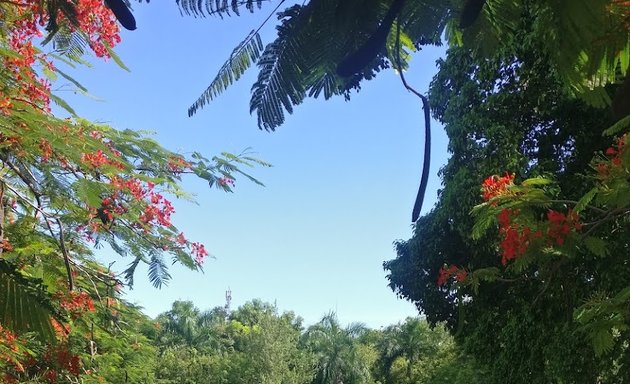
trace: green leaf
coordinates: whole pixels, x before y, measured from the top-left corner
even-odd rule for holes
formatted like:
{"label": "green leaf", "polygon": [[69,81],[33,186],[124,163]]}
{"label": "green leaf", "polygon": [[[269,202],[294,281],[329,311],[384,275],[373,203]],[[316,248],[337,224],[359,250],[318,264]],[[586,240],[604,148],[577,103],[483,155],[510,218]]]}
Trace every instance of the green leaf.
{"label": "green leaf", "polygon": [[72,186],[76,192],[78,198],[87,203],[92,207],[97,207],[101,206],[102,199],[101,194],[102,190],[99,188],[100,184],[95,182],[90,181],[86,179],[78,179]]}
{"label": "green leaf", "polygon": [[38,279],[25,279],[15,267],[5,260],[0,259],[0,323],[15,333],[35,332],[44,342],[55,343],[55,333],[49,319],[55,315],[53,308],[44,294],[45,288]]}
{"label": "green leaf", "polygon": [[149,263],[148,276],[150,281],[154,287],[160,289],[162,285],[166,285],[171,278],[171,276],[168,271],[168,268],[161,258],[157,255],[153,255]]}
{"label": "green leaf", "polygon": [[215,0],[175,0],[182,14],[197,17],[204,17],[213,15],[217,15],[222,18],[224,16],[231,16],[231,11],[238,17],[243,6],[251,13],[253,13],[255,4],[259,10],[262,5],[263,1],[270,1],[268,0],[225,0],[221,1]]}
{"label": "green leaf", "polygon": [[539,186],[552,184],[553,182],[552,180],[542,177],[535,177],[533,178],[527,179],[522,182],[522,186],[530,187],[535,186]]}
{"label": "green leaf", "polygon": [[77,115],[73,108],[64,100],[57,96],[53,94],[50,95],[51,98],[55,103],[56,104],[61,107],[72,115],[76,117]]}
{"label": "green leaf", "polygon": [[123,62],[120,58],[115,52],[107,43],[103,41],[103,45],[106,49],[110,56],[117,65],[122,69],[126,71],[130,72],[130,70]]}
{"label": "green leaf", "polygon": [[602,239],[595,237],[589,236],[583,239],[584,244],[589,251],[599,257],[605,257],[607,254],[607,243]]}
{"label": "green leaf", "polygon": [[259,34],[255,31],[251,31],[245,39],[234,49],[229,58],[223,65],[211,83],[203,93],[188,110],[188,115],[192,116],[200,109],[224,91],[235,82],[239,80],[246,70],[250,68],[253,63],[257,61],[261,54],[263,49],[262,41]]}
{"label": "green leaf", "polygon": [[495,222],[495,214],[494,210],[490,209],[488,205],[484,203],[484,204],[477,206],[473,208],[473,213],[476,218],[474,225],[472,229],[472,239],[480,239]]}
{"label": "green leaf", "polygon": [[608,136],[612,136],[624,131],[628,130],[630,127],[630,115],[628,115],[617,122],[603,132],[604,135]]}
{"label": "green leaf", "polygon": [[611,350],[614,345],[614,338],[612,333],[610,329],[599,329],[591,335],[591,338],[595,352],[599,356]]}
{"label": "green leaf", "polygon": [[574,209],[575,212],[578,213],[584,210],[585,207],[590,203],[597,193],[599,188],[595,187],[594,187],[581,198],[575,206]]}
{"label": "green leaf", "polygon": [[88,92],[88,90],[76,80],[61,70],[55,67],[55,71],[64,78],[74,84],[77,88],[83,92]]}

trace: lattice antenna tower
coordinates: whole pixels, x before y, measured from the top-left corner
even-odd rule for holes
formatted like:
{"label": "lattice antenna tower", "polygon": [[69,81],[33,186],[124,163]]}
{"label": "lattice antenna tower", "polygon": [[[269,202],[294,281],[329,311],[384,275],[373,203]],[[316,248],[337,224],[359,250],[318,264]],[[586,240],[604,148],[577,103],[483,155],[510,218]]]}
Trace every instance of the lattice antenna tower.
{"label": "lattice antenna tower", "polygon": [[232,292],[229,286],[225,293],[225,300],[226,298],[225,309],[225,310],[228,315],[230,313],[230,309],[232,297]]}

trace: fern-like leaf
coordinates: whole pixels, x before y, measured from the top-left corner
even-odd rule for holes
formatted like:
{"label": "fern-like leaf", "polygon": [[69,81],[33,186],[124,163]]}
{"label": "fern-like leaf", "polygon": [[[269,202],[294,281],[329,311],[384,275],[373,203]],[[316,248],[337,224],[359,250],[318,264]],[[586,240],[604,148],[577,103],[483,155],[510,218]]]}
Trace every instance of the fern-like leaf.
{"label": "fern-like leaf", "polygon": [[301,49],[295,27],[298,23],[294,22],[299,18],[301,8],[293,7],[294,12],[288,13],[288,17],[279,28],[279,37],[267,46],[258,62],[260,70],[257,80],[252,87],[252,95],[250,103],[250,113],[257,112],[259,128],[269,131],[273,131],[284,122],[284,110],[291,114],[293,110],[293,105],[301,103],[305,97],[305,90],[300,80]]}
{"label": "fern-like leaf", "polygon": [[296,52],[294,41],[284,41],[280,40],[269,44],[259,62],[260,70],[258,78],[252,88],[252,97],[250,103],[250,113],[256,111],[258,115],[258,122],[259,128],[269,131],[273,131],[285,121],[284,112],[285,108],[288,113],[293,113],[293,105],[302,102],[305,96],[304,90],[297,78],[297,65],[287,61],[285,52]]}
{"label": "fern-like leaf", "polygon": [[[50,35],[50,41],[52,41],[53,47],[56,53],[70,58],[71,59],[77,59],[83,56],[87,52],[89,51],[89,46],[87,37],[82,33],[65,29],[61,29],[53,35]],[[43,44],[48,42],[46,39]]]}
{"label": "fern-like leaf", "polygon": [[270,1],[268,0],[176,0],[176,1],[181,13],[189,16],[202,17],[217,15],[222,18],[225,16],[230,16],[233,12],[236,16],[240,16],[240,11],[243,7],[253,14],[255,8],[261,9],[263,1]]}
{"label": "fern-like leaf", "polygon": [[160,256],[156,255],[153,255],[150,260],[148,272],[148,276],[150,281],[155,288],[160,288],[164,285],[166,285],[171,278],[171,276],[168,271],[168,268]]}
{"label": "fern-like leaf", "polygon": [[220,94],[241,77],[245,71],[251,67],[259,58],[263,49],[262,41],[258,32],[252,31],[248,35],[233,51],[229,58],[223,65],[211,83],[203,93],[188,110],[188,115],[191,116]]}
{"label": "fern-like leaf", "polygon": [[28,279],[24,276],[12,265],[8,262],[0,259],[0,324],[16,333],[35,332],[44,342],[55,342],[55,333],[49,318],[58,316],[45,293],[45,289],[40,280]]}

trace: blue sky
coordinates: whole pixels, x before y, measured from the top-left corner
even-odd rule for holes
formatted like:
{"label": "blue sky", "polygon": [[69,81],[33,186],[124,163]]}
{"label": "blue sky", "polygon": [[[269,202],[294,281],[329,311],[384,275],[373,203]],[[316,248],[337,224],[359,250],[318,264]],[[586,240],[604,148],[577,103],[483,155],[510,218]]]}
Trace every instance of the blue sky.
{"label": "blue sky", "polygon": [[[411,212],[420,179],[423,142],[423,123],[419,100],[405,90],[392,70],[382,73],[374,80],[363,84],[363,89],[347,103],[342,98],[306,101],[274,134],[257,129],[256,116],[249,116],[249,90],[257,73],[253,67],[240,81],[191,119],[187,117],[187,108],[206,87],[235,46],[273,10],[271,4],[254,14],[225,19],[181,17],[174,1],[135,4],[138,30],[122,34],[123,42],[116,50],[131,72],[120,70],[112,61],[105,63],[94,60],[94,68],[72,72],[100,101],[61,93],[82,116],[120,128],[155,130],[157,140],[170,149],[188,152],[196,150],[209,156],[222,151],[237,153],[250,146],[260,158],[272,163],[275,167],[251,171],[267,186],[263,188],[239,179],[234,195],[207,189],[207,183],[187,178],[183,186],[196,195],[197,205],[177,200],[174,221],[192,240],[204,242],[215,259],[207,259],[204,273],[190,272],[176,265],[171,268],[173,281],[159,291],[150,286],[144,269],[139,271],[134,288],[126,298],[143,306],[151,317],[168,309],[175,299],[191,300],[202,309],[223,305],[226,288],[231,288],[233,308],[255,298],[277,303],[280,310],[293,310],[310,325],[330,310],[336,310],[342,322],[359,321],[373,327],[388,325],[418,313],[412,304],[398,299],[388,287],[381,263],[394,257],[393,240],[411,237]],[[444,48],[430,48],[415,55],[407,80],[423,93],[436,71],[435,60],[444,53]],[[432,170],[423,212],[433,206],[439,184],[438,169],[447,160],[446,139],[442,128],[434,122]],[[274,37],[273,20],[262,32],[265,44]],[[115,258],[120,269],[132,260]]]}

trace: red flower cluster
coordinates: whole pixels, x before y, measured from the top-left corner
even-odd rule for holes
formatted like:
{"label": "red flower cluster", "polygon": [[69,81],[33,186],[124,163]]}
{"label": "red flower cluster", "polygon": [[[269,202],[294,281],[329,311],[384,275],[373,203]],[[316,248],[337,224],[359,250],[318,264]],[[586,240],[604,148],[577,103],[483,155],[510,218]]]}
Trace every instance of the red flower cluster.
{"label": "red flower cluster", "polygon": [[97,150],[96,152],[92,153],[83,153],[81,156],[81,160],[89,166],[94,169],[102,167],[104,165],[110,165],[118,169],[122,170],[126,167],[121,162],[111,159],[101,150]]}
{"label": "red flower cluster", "polygon": [[622,136],[618,138],[615,146],[611,147],[606,150],[606,155],[612,156],[612,163],[616,166],[620,166],[622,162],[621,156],[624,154],[627,149],[627,141],[630,136],[627,133]]}
{"label": "red flower cluster", "polygon": [[191,168],[192,164],[184,159],[183,157],[177,156],[171,156],[168,160],[167,167],[169,171],[176,175],[181,173]]}
{"label": "red flower cluster", "polygon": [[[38,53],[34,46],[34,42],[42,37],[41,27],[45,25],[49,17],[42,9],[42,2],[38,0],[19,0],[9,3],[15,5],[10,11],[10,17],[2,17],[12,21],[6,26],[9,31],[8,40],[10,48],[14,50],[17,55],[3,55],[2,65],[10,74],[15,81],[10,89],[3,89],[0,94],[0,113],[7,115],[15,108],[14,103],[26,104],[40,109],[46,112],[50,112],[50,83],[38,74],[34,67],[37,63],[51,70],[55,67],[45,53]],[[76,13],[80,31],[87,37],[89,45],[98,57],[110,57],[107,47],[112,48],[120,42],[119,29],[115,16],[102,0],[80,0],[75,2]],[[61,12],[57,17],[59,23],[65,22]],[[71,31],[76,27],[66,22]]]}
{"label": "red flower cluster", "polygon": [[439,271],[437,283],[438,286],[441,286],[445,284],[451,276],[455,276],[455,280],[459,282],[464,281],[468,275],[466,270],[455,265],[450,265],[446,269],[442,266]]}
{"label": "red flower cluster", "polygon": [[[0,324],[0,350],[5,349],[12,352],[18,352],[17,340],[18,340],[17,336],[10,330],[5,328]],[[0,359],[6,359],[6,357],[0,354]]]}
{"label": "red flower cluster", "polygon": [[234,187],[235,185],[235,180],[231,178],[227,177],[221,177],[220,179],[219,177],[218,184],[221,186],[227,187],[228,186]]}
{"label": "red flower cluster", "polygon": [[506,175],[502,177],[495,175],[491,176],[484,180],[482,187],[482,194],[484,201],[488,201],[495,197],[505,194],[507,191],[509,186],[513,185],[514,175],[512,174],[506,173]]}
{"label": "red flower cluster", "polygon": [[[25,368],[20,360],[22,352],[20,346],[18,345],[20,341],[16,335],[9,330],[5,328],[0,323],[0,360],[6,363],[13,368],[15,372],[24,372]],[[3,383],[18,383],[16,377],[6,371],[0,378]]]}
{"label": "red flower cluster", "polygon": [[51,145],[47,140],[43,139],[41,139],[39,143],[39,148],[41,151],[41,158],[42,162],[48,162],[52,156],[53,154],[53,150]]}
{"label": "red flower cluster", "polygon": [[[67,350],[67,346],[61,345],[57,348],[52,348],[44,355],[44,359],[52,363],[62,370],[66,370],[72,375],[77,376],[80,374],[81,362],[80,357],[71,353]],[[53,370],[49,370],[49,372],[54,372]]]}
{"label": "red flower cluster", "polygon": [[119,35],[120,30],[115,17],[109,8],[107,8],[102,0],[80,0],[76,3],[77,19],[81,29],[88,37],[90,46],[94,52],[99,57],[108,57],[110,56],[106,46],[111,48],[120,43],[121,39]]}
{"label": "red flower cluster", "polygon": [[149,201],[150,203],[146,205],[143,213],[139,217],[139,221],[146,224],[155,224],[167,227],[171,225],[171,216],[175,211],[175,210],[171,202],[158,193],[150,192]]}
{"label": "red flower cluster", "polygon": [[55,297],[60,303],[61,307],[70,313],[72,317],[77,318],[81,315],[86,312],[92,312],[95,310],[94,303],[91,297],[85,292],[80,292],[78,293],[74,291],[64,292],[59,292],[55,293]]}
{"label": "red flower cluster", "polygon": [[16,20],[11,24],[9,39],[9,46],[20,56],[16,57],[5,57],[3,65],[12,75],[16,81],[11,90],[3,90],[12,101],[27,104],[50,112],[50,84],[44,79],[38,76],[33,68],[38,59],[47,66],[52,65],[43,54],[37,54],[32,40],[43,37],[38,25],[43,25],[40,2],[35,0],[23,0],[19,2],[20,6],[14,8]]}
{"label": "red flower cluster", "polygon": [[208,256],[208,252],[205,249],[204,245],[200,243],[196,242],[192,242],[194,243],[191,243],[191,253],[195,256],[195,260],[198,265],[201,265],[203,262],[205,257]]}
{"label": "red flower cluster", "polygon": [[513,222],[512,218],[519,213],[518,211],[509,209],[504,209],[498,214],[499,227],[499,231],[503,239],[500,244],[502,252],[502,264],[505,265],[509,261],[523,255],[527,250],[532,240],[536,238],[540,238],[543,233],[539,230],[534,232],[528,227],[522,227]]}
{"label": "red flower cluster", "polygon": [[12,246],[9,241],[5,236],[0,243],[0,247],[3,253],[4,252],[9,252],[13,250],[13,246]]}
{"label": "red flower cluster", "polygon": [[76,377],[80,375],[82,366],[80,357],[71,353],[68,346],[64,343],[53,346],[50,345],[39,361],[32,359],[27,363],[29,369],[33,366],[37,366],[38,370],[44,370],[42,377],[47,382],[51,384],[56,383],[61,378],[66,380],[68,376],[72,376]]}
{"label": "red flower cluster", "polygon": [[596,166],[597,171],[600,179],[607,180],[611,175],[620,171],[625,174],[628,170],[623,168],[623,157],[626,152],[627,154],[628,147],[628,143],[630,140],[630,135],[627,133],[618,138],[614,146],[608,148],[604,153],[611,159],[598,163]]}
{"label": "red flower cluster", "polygon": [[547,217],[549,222],[549,226],[547,234],[552,242],[558,245],[563,245],[568,234],[573,230],[581,230],[582,225],[579,221],[579,215],[570,209],[567,215],[553,210],[548,210]]}

